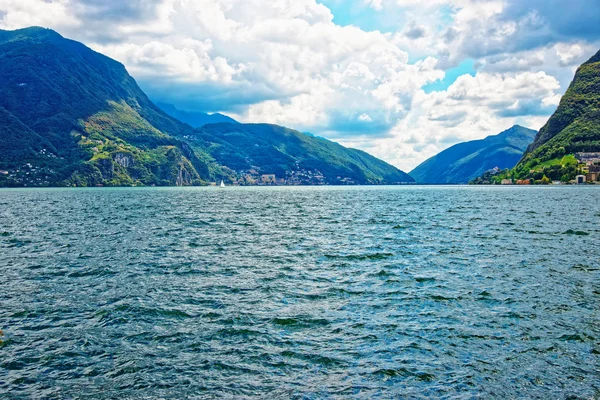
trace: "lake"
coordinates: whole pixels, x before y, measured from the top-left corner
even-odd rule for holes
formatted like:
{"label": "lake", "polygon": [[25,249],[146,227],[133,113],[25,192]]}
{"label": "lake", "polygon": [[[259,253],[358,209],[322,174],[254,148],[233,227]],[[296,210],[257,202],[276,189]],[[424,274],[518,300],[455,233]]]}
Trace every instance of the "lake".
{"label": "lake", "polygon": [[0,189],[0,330],[0,398],[284,398],[310,399],[383,398],[591,398],[600,394],[600,187],[347,187]]}

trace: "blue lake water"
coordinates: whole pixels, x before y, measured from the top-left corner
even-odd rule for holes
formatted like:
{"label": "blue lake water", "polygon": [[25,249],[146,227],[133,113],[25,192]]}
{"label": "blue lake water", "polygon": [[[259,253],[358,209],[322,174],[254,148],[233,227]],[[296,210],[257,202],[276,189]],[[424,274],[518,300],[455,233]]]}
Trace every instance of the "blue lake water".
{"label": "blue lake water", "polygon": [[529,398],[562,399],[572,396],[589,399],[600,394],[600,187],[382,187],[66,189],[0,190],[0,330],[0,398],[341,398]]}

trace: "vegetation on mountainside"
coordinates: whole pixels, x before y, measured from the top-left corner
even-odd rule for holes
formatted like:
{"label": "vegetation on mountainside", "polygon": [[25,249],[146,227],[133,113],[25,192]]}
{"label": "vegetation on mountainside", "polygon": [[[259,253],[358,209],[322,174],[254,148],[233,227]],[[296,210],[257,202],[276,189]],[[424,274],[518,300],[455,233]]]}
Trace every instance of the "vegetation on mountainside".
{"label": "vegetation on mountainside", "polygon": [[[494,171],[488,171],[481,176],[470,181],[471,184],[501,184],[502,181],[507,179],[516,182],[519,180],[530,180],[535,184],[548,184],[554,181],[559,181],[565,183],[570,182],[577,175],[582,173],[577,161],[573,155],[567,155],[559,159],[554,159],[543,162],[536,165],[526,171],[515,168],[511,170],[507,169],[498,172]],[[522,168],[530,168],[526,166]]]}
{"label": "vegetation on mountainside", "polygon": [[511,171],[509,175],[515,179],[527,179],[540,180],[545,176],[554,181],[568,182],[574,179],[577,174],[582,173],[578,167],[578,163],[573,154],[569,154],[562,157],[558,157],[543,161],[540,159],[534,159],[524,165],[520,164]]}

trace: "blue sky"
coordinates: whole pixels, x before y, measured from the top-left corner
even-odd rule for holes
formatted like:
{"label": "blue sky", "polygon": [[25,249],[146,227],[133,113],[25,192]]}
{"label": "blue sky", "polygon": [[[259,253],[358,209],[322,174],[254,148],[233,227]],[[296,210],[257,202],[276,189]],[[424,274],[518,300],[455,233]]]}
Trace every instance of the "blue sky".
{"label": "blue sky", "polygon": [[189,111],[223,112],[245,122],[269,122],[307,131],[369,152],[407,171],[426,159],[457,142],[499,133],[516,123],[539,130],[555,108],[573,76],[576,67],[600,50],[600,1],[594,0],[147,0],[0,0],[0,29],[15,29],[35,25],[48,27],[122,62],[152,99]]}
{"label": "blue sky", "polygon": [[371,31],[378,30],[382,32],[392,32],[401,28],[403,23],[402,13],[399,9],[388,13],[383,13],[374,9],[363,2],[350,2],[342,0],[328,0],[320,2],[329,8],[333,15],[333,22],[341,26],[354,25],[366,31]]}
{"label": "blue sky", "polygon": [[464,59],[460,64],[455,67],[448,68],[444,72],[445,74],[443,78],[436,81],[428,84],[423,87],[424,92],[428,94],[435,91],[444,91],[448,89],[460,76],[466,75],[475,76],[477,72],[475,68],[475,61],[472,59]]}
{"label": "blue sky", "polygon": [[[385,33],[391,33],[402,30],[408,22],[406,10],[400,7],[394,7],[384,10],[378,10],[371,6],[367,2],[361,1],[333,0],[323,0],[319,2],[330,9],[333,15],[333,22],[341,26],[354,25],[366,31],[379,31]],[[439,14],[438,18],[439,26],[443,26],[452,22],[452,15],[453,11],[448,5],[438,7]]]}

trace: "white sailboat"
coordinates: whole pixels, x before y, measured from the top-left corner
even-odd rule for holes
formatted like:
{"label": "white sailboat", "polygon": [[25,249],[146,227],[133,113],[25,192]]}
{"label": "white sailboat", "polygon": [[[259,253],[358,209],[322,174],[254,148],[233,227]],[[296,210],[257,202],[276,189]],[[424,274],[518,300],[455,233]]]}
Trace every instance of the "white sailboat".
{"label": "white sailboat", "polygon": [[223,188],[225,187],[224,181],[222,180],[221,179],[220,187]]}

